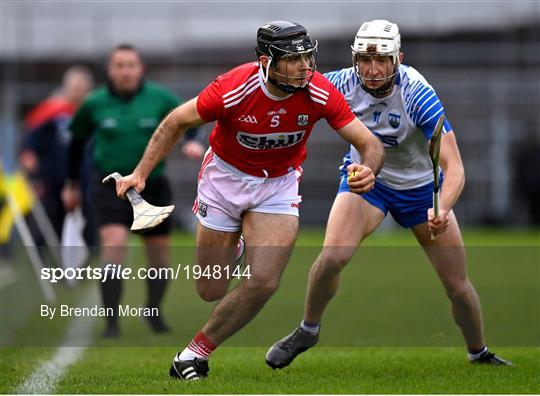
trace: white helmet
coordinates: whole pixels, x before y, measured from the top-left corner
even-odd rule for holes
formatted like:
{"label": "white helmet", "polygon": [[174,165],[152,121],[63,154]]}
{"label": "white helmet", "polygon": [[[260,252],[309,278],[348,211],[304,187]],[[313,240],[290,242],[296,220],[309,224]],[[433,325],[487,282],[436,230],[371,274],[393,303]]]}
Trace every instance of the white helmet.
{"label": "white helmet", "polygon": [[[354,42],[351,47],[352,51],[353,66],[365,90],[371,93],[385,94],[391,88],[397,71],[401,42],[399,31],[397,24],[384,20],[374,20],[363,23],[356,34]],[[391,56],[395,69],[387,79],[387,84],[376,90],[370,89],[364,85],[363,79],[358,68],[357,56]]]}
{"label": "white helmet", "polygon": [[354,43],[351,47],[353,53],[371,55],[371,54],[392,56],[394,64],[397,62],[401,44],[400,39],[399,29],[397,25],[386,20],[373,20],[362,24],[355,37]]}

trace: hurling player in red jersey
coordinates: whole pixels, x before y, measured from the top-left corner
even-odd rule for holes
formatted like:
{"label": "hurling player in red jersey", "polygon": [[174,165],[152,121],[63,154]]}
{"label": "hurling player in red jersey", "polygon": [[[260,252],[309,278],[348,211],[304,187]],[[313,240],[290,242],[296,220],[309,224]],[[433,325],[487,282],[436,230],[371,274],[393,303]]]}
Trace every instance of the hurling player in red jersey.
{"label": "hurling player in red jersey", "polygon": [[[199,175],[198,194],[194,209],[199,220],[196,235],[198,269],[207,270],[209,276],[201,276],[197,281],[198,294],[206,301],[219,301],[208,321],[184,350],[175,356],[169,375],[179,379],[194,380],[207,376],[209,356],[215,348],[253,319],[276,290],[282,273],[294,246],[298,228],[298,209],[301,199],[298,193],[298,180],[301,173],[300,165],[306,157],[306,142],[315,123],[323,117],[343,139],[356,147],[362,154],[362,164],[351,164],[349,183],[351,191],[362,193],[370,190],[383,161],[383,148],[379,141],[353,114],[341,93],[324,77],[316,71],[315,55],[317,46],[302,25],[284,21],[274,21],[264,25],[257,31],[257,49],[258,61],[242,65],[220,76],[200,93],[198,97],[177,108],[165,118],[155,132],[135,172],[117,181],[117,194],[122,197],[129,186],[141,191],[151,170],[169,151],[188,128],[209,122],[218,121],[210,137],[210,147],[204,159]],[[242,270],[242,283],[227,294],[231,276],[240,268],[233,263],[241,233],[245,238],[247,267]]]}

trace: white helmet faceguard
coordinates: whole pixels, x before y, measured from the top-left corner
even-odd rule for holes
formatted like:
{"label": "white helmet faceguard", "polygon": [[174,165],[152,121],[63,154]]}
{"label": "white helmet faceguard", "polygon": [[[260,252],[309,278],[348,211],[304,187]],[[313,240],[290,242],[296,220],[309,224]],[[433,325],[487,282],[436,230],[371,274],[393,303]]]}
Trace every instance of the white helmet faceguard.
{"label": "white helmet faceguard", "polygon": [[[351,47],[352,51],[352,60],[355,71],[361,82],[363,89],[372,94],[379,96],[387,94],[392,89],[399,63],[400,44],[401,46],[399,30],[397,25],[386,20],[373,20],[362,24],[355,37],[354,43]],[[394,65],[394,70],[389,72],[385,78],[381,79],[367,79],[361,75],[358,63],[358,58],[361,57],[387,56],[391,57]],[[380,81],[384,80],[385,84],[376,89],[370,88],[365,85],[365,80],[372,81]]]}

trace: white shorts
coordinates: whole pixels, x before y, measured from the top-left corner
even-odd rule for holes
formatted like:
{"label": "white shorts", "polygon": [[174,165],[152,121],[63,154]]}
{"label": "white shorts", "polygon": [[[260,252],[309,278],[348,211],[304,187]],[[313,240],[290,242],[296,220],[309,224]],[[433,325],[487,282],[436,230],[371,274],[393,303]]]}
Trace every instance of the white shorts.
{"label": "white shorts", "polygon": [[273,178],[261,178],[244,173],[217,157],[210,148],[204,157],[198,179],[198,194],[193,207],[193,211],[202,225],[211,229],[228,232],[235,232],[241,230],[243,213],[249,211],[264,213],[292,215],[298,217],[301,197],[298,193],[299,180],[302,174],[301,168],[282,176]]}

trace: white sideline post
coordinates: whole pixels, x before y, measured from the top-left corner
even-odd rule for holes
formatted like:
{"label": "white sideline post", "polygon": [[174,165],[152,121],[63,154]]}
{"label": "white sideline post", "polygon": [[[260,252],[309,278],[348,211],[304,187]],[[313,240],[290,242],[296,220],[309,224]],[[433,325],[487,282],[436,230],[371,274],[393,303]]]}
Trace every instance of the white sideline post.
{"label": "white sideline post", "polygon": [[30,187],[32,192],[34,195],[33,200],[34,204],[31,210],[32,214],[33,214],[39,229],[42,234],[44,238],[48,248],[53,258],[56,262],[57,266],[62,266],[63,264],[60,252],[60,242],[58,237],[40,201],[36,198],[32,187]]}

